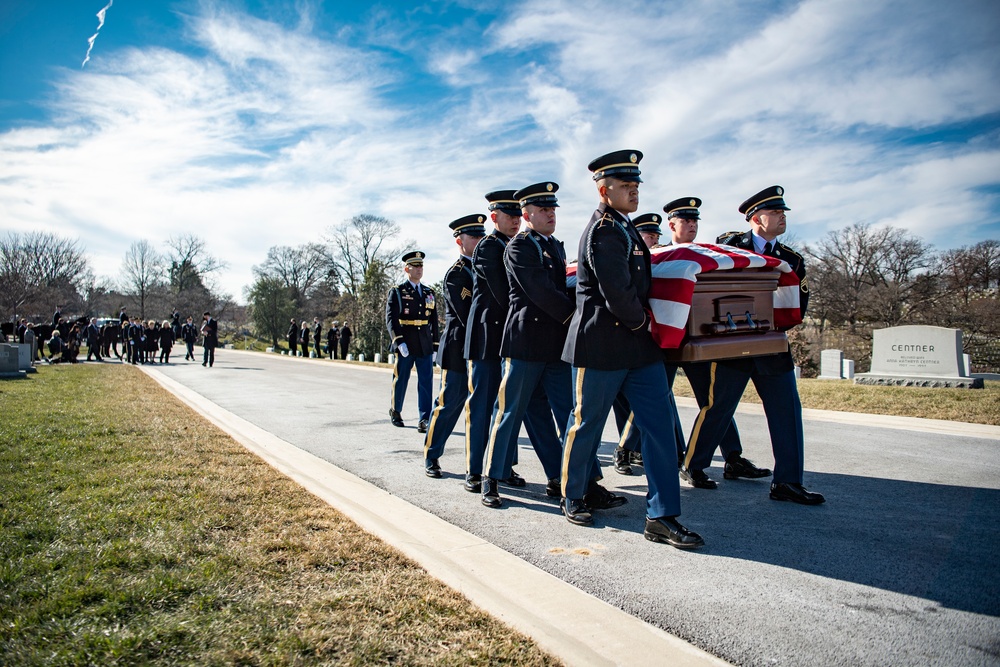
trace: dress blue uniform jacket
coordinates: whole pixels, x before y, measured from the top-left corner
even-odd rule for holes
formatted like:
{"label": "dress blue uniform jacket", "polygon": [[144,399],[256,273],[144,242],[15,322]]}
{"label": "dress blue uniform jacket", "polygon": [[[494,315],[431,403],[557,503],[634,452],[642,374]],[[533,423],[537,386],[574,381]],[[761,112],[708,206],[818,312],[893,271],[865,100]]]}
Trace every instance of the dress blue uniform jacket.
{"label": "dress blue uniform jacket", "polygon": [[[804,318],[809,295],[806,279],[806,271],[804,259],[799,253],[775,240],[773,244],[772,256],[786,261],[799,278],[800,292],[800,312]],[[742,360],[731,360],[726,363],[741,364],[749,369],[751,365],[760,373],[766,375],[777,375],[794,370],[794,362],[790,352],[779,353],[779,354],[761,356]],[[733,232],[720,235],[716,242],[723,245],[730,245],[756,252],[753,243],[751,231],[743,233]]]}
{"label": "dress blue uniform jacket", "polygon": [[435,296],[433,290],[426,285],[420,284],[421,294],[407,281],[389,290],[386,307],[386,325],[393,338],[391,348],[394,352],[402,342],[407,345],[409,354],[415,357],[424,357],[435,353],[439,340],[438,319],[436,311]]}
{"label": "dress blue uniform jacket", "polygon": [[547,239],[536,231],[529,229],[521,232],[511,239],[504,254],[504,262],[510,282],[510,306],[505,325],[501,351],[502,357],[536,362],[555,362],[560,360],[569,322],[576,309],[566,287],[566,264],[563,244],[554,237]]}
{"label": "dress blue uniform jacket", "polygon": [[470,360],[499,359],[504,326],[509,308],[509,281],[503,261],[503,255],[510,238],[497,231],[480,239],[475,249],[472,262],[474,272],[473,295],[466,332],[464,356]]}
{"label": "dress blue uniform jacket", "polygon": [[467,372],[464,354],[466,331],[473,295],[473,273],[468,258],[460,257],[449,269],[445,276],[444,283],[446,306],[446,314],[444,331],[441,338],[443,342],[439,362],[442,369],[463,373]]}
{"label": "dress blue uniform jacket", "polygon": [[618,212],[602,203],[594,213],[580,240],[577,274],[576,306],[561,358],[575,367],[614,370],[637,368],[662,361],[662,352],[653,340],[648,330],[650,323],[648,296],[651,283],[651,264],[649,251],[633,225]]}

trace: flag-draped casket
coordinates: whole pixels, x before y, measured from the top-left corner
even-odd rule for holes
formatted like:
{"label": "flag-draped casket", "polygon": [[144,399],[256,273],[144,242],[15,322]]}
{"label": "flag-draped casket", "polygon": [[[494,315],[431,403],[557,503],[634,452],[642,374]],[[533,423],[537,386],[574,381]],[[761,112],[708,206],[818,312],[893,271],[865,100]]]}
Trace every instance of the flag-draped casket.
{"label": "flag-draped casket", "polygon": [[[653,279],[649,298],[652,315],[651,334],[671,361],[701,361],[764,355],[784,352],[789,348],[784,331],[801,322],[798,278],[786,262],[735,247],[709,244],[679,244],[654,248],[651,253]],[[568,266],[568,284],[575,284],[576,266]]]}

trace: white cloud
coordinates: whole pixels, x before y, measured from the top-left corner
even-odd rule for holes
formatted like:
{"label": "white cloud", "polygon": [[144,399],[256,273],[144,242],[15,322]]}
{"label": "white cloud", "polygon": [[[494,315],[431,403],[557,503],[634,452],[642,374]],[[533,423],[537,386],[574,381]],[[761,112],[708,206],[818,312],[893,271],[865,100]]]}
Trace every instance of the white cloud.
{"label": "white cloud", "polygon": [[[663,3],[551,0],[514,6],[494,20],[483,36],[465,26],[421,25],[429,9],[406,18],[377,13],[366,27],[343,26],[321,39],[307,6],[293,27],[218,8],[190,18],[191,51],[136,48],[103,54],[101,68],[60,74],[51,124],[0,133],[0,205],[15,226],[82,236],[100,274],[115,272],[128,245],[138,237],[161,243],[174,233],[196,233],[231,267],[221,284],[238,298],[270,246],[318,241],[325,227],[366,211],[395,219],[430,255],[427,279],[440,279],[456,252],[446,222],[485,209],[484,192],[544,180],[560,182],[559,234],[571,258],[596,198],[586,163],[603,152],[630,146],[645,152],[641,213],[685,194],[704,198],[702,240],[745,225],[735,208],[746,196],[777,182],[788,188],[794,234],[805,242],[859,220],[903,226],[942,248],[998,235],[996,188],[1000,151],[996,127],[967,142],[921,142],[910,135],[946,123],[967,123],[999,111],[997,15],[984,3],[777,2],[769,13],[756,4],[726,1]],[[954,220],[945,237],[938,231],[942,215]],[[439,87],[423,95],[414,79]]]}

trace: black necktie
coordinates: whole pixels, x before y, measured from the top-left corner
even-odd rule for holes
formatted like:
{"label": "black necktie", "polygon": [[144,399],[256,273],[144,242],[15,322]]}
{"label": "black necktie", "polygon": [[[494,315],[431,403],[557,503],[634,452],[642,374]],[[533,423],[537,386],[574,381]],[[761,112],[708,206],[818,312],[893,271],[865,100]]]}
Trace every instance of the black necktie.
{"label": "black necktie", "polygon": [[763,253],[765,256],[769,256],[774,257],[772,244],[769,240],[765,245]]}

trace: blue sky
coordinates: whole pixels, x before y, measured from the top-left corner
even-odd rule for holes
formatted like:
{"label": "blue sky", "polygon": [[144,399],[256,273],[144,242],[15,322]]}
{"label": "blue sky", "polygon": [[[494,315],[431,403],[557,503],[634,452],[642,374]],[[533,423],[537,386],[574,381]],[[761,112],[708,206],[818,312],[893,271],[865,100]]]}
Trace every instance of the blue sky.
{"label": "blue sky", "polygon": [[941,250],[1000,236],[1000,7],[989,1],[872,0],[607,2],[584,0],[413,3],[164,1],[114,0],[85,66],[81,66],[107,0],[9,0],[0,6],[0,231],[45,230],[81,239],[99,276],[114,276],[131,241],[144,238],[161,245],[170,234],[198,233],[230,267],[218,285],[239,299],[269,247],[323,240],[324,230],[362,212],[385,215],[430,255],[425,280],[439,280],[457,253],[446,223],[469,213],[485,212],[485,192],[550,179],[561,184],[558,234],[574,258],[578,239],[597,201],[586,163],[611,149],[634,148],[644,152],[640,212],[656,211],[679,196],[703,198],[701,241],[746,225],[736,208],[743,199],[772,184],[783,184],[790,207],[789,232],[800,246],[858,221],[904,227]]}

